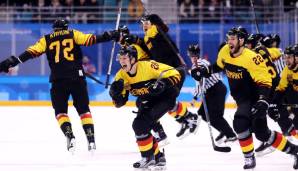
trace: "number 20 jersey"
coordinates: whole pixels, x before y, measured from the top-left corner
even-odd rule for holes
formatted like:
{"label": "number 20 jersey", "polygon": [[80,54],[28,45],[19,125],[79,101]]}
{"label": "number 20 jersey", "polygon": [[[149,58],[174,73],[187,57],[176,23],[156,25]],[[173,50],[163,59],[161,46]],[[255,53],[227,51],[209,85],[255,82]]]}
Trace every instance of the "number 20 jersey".
{"label": "number 20 jersey", "polygon": [[84,78],[84,73],[82,65],[82,53],[80,45],[89,46],[95,43],[95,36],[91,34],[85,34],[79,31],[75,30],[60,30],[44,36],[37,42],[25,50],[34,56],[37,57],[44,53],[46,53],[50,69],[51,69],[50,82],[51,82],[63,79],[73,79]]}

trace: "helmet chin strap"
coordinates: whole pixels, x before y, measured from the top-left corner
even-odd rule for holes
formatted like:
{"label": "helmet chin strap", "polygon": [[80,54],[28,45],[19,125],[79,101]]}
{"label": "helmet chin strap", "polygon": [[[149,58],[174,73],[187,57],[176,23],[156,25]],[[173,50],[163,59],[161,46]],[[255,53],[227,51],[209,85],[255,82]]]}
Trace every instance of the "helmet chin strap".
{"label": "helmet chin strap", "polygon": [[135,64],[136,64],[136,62],[132,63],[131,62],[131,58],[130,60],[130,66],[131,64],[129,71],[127,72],[130,72]]}

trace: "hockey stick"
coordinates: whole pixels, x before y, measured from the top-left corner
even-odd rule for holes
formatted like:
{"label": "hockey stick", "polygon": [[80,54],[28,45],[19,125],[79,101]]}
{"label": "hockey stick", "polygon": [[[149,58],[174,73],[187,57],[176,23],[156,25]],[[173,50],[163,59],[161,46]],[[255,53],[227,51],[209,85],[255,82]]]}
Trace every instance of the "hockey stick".
{"label": "hockey stick", "polygon": [[218,146],[215,144],[213,135],[211,126],[210,119],[209,115],[206,101],[205,96],[203,91],[204,81],[205,81],[203,77],[199,83],[199,85],[203,107],[205,112],[204,112],[206,117],[206,121],[208,125],[209,132],[212,144],[214,150],[220,152],[230,152],[231,150],[231,148],[229,147],[224,147]]}
{"label": "hockey stick", "polygon": [[[104,85],[106,84],[104,83],[103,82],[99,80],[95,77],[92,75],[88,73],[85,73],[85,76],[89,78],[99,84]],[[110,84],[109,83],[109,85],[110,85]]]}
{"label": "hockey stick", "polygon": [[258,34],[260,33],[259,28],[257,21],[256,15],[255,11],[254,4],[253,0],[250,0],[251,10],[252,8],[254,22],[255,24],[256,30]]}
{"label": "hockey stick", "polygon": [[[106,79],[105,88],[108,88],[110,75],[111,75],[112,64],[113,62],[114,54],[116,43],[116,41],[113,42],[113,43],[110,57],[108,70]],[[120,0],[119,3],[119,5],[117,17],[116,26],[115,30],[117,30],[119,26],[121,14],[122,8],[122,0]]]}
{"label": "hockey stick", "polygon": [[154,84],[153,87],[155,90],[157,88],[158,84],[162,78],[162,77],[164,74],[165,73],[171,70],[177,69],[176,70],[182,69],[186,68],[183,66],[179,66],[181,67],[174,68],[170,68],[162,71],[157,79]]}

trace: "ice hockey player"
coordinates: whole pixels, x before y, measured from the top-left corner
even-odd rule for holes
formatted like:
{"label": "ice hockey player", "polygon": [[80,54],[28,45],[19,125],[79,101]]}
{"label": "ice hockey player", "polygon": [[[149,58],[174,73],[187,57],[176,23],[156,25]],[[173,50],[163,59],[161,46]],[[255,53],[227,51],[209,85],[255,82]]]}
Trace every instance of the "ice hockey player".
{"label": "ice hockey player", "polygon": [[[167,25],[163,21],[157,14],[150,14],[142,17],[141,20],[142,25],[145,36],[143,39],[134,35],[129,36],[126,38],[130,43],[134,43],[140,45],[140,47],[146,46],[150,53],[151,59],[152,59],[158,62],[163,63],[176,68],[179,72],[182,78],[179,87],[181,89],[184,81],[186,72],[184,67],[185,63],[183,59],[177,55],[178,50],[175,44],[167,33],[169,29]],[[180,102],[176,102],[175,107],[169,111],[169,114],[176,119],[177,122],[181,123],[181,127],[176,136],[180,138],[184,138],[186,136],[190,133],[196,133],[199,123],[201,119],[197,114],[191,112],[187,109],[186,105]]]}
{"label": "ice hockey player", "polygon": [[118,41],[119,37],[118,32],[113,31],[105,32],[101,35],[85,34],[77,30],[72,30],[68,29],[68,21],[63,19],[56,19],[52,26],[54,32],[43,36],[33,45],[29,47],[18,57],[12,56],[0,63],[0,72],[8,72],[9,68],[13,67],[30,59],[33,59],[38,57],[45,53],[46,54],[51,72],[50,74],[51,90],[50,94],[53,108],[54,108],[56,118],[62,131],[66,137],[67,141],[67,150],[74,153],[75,147],[75,137],[72,130],[70,119],[67,113],[69,96],[71,95],[73,99],[73,103],[81,119],[83,129],[84,129],[88,142],[88,150],[92,152],[96,149],[94,133],[94,126],[92,116],[89,107],[89,100],[84,71],[82,65],[82,52],[80,46],[90,46],[97,43],[113,40]]}
{"label": "ice hockey player", "polygon": [[254,155],[253,134],[254,132],[257,139],[262,142],[266,142],[275,148],[281,151],[294,156],[294,163],[293,168],[298,169],[297,157],[298,147],[290,142],[280,133],[273,131],[268,128],[266,115],[269,107],[269,96],[272,84],[272,80],[265,63],[265,60],[258,54],[248,49],[244,45],[248,35],[246,29],[239,27],[230,29],[227,34],[227,44],[219,51],[216,63],[210,66],[211,67],[200,66],[197,75],[201,75],[207,77],[211,74],[224,70],[228,78],[232,96],[235,100],[237,105],[237,109],[234,117],[233,126],[238,138],[244,157],[244,169],[252,169],[256,167],[256,160]]}
{"label": "ice hockey player", "polygon": [[154,166],[165,166],[166,162],[164,153],[160,152],[159,149],[158,143],[151,133],[154,124],[166,113],[175,106],[176,97],[178,96],[181,77],[178,71],[174,68],[164,64],[156,62],[152,60],[148,61],[137,61],[137,50],[134,46],[122,47],[118,54],[118,57],[121,68],[116,74],[115,79],[110,88],[109,93],[116,107],[121,107],[127,102],[129,94],[137,97],[136,104],[138,111],[132,125],[140,152],[143,159],[133,164],[133,168],[146,168]]}
{"label": "ice hockey player", "polygon": [[[268,69],[268,73],[271,75],[272,81],[272,85],[271,89],[270,98],[271,100],[273,98],[273,94],[280,80],[280,77],[275,65],[273,62],[273,59],[277,60],[282,59],[280,56],[280,50],[271,46],[274,44],[274,45],[278,45],[279,43],[273,43],[273,41],[271,35],[265,36],[260,35],[262,34],[251,34],[248,38],[246,45],[251,49],[262,56]],[[277,114],[276,112],[272,112],[271,108],[269,108],[269,112],[268,113],[270,117],[271,118],[278,123],[284,135],[291,135],[296,138],[298,138],[295,133],[296,133],[296,130],[291,119],[287,117],[289,113],[285,110],[280,110],[281,114]],[[265,142],[262,142],[259,147],[258,146],[255,150],[255,151],[258,157],[263,156],[270,153],[274,151],[275,149]],[[274,58],[270,55],[277,56],[279,56]],[[266,46],[262,45],[265,44]]]}

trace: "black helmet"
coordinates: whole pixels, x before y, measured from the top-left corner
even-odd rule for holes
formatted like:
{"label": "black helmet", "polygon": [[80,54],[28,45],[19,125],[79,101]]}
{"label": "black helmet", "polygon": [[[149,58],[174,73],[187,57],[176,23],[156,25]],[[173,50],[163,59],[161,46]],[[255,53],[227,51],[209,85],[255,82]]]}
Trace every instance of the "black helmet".
{"label": "black helmet", "polygon": [[118,29],[120,32],[121,33],[124,35],[129,35],[130,33],[130,32],[127,26],[126,25],[122,25],[118,27]]}
{"label": "black helmet", "polygon": [[295,44],[292,48],[292,49],[294,56],[298,56],[298,44]]}
{"label": "black helmet", "polygon": [[276,42],[276,47],[279,47],[281,40],[279,35],[277,34],[271,34],[272,41],[275,42]]}
{"label": "black helmet", "polygon": [[193,57],[194,56],[199,57],[200,53],[200,49],[198,44],[190,44],[188,47],[188,48],[187,52],[189,57]]}
{"label": "black helmet", "polygon": [[273,40],[271,36],[272,35],[268,35],[264,37],[261,42],[263,45],[269,48],[272,47]]}
{"label": "black helmet", "polygon": [[289,55],[293,55],[294,54],[292,46],[289,46],[285,48],[284,53],[284,54]]}
{"label": "black helmet", "polygon": [[150,14],[148,15],[144,15],[141,19],[140,18],[141,22],[148,21],[150,21],[150,23],[155,25],[161,28],[164,32],[168,32],[169,28],[168,27],[160,17],[159,15],[155,14]]}
{"label": "black helmet", "polygon": [[247,42],[245,43],[251,44],[253,49],[254,47],[255,49],[256,45],[265,37],[263,34],[256,33],[258,34],[250,34],[247,39]]}
{"label": "black helmet", "polygon": [[68,21],[64,19],[57,19],[53,22],[52,27],[54,30],[67,30],[68,28]]}
{"label": "black helmet", "polygon": [[128,47],[123,46],[123,48],[122,46],[119,52],[118,51],[118,56],[127,55],[128,55],[130,59],[135,58],[137,61],[137,51],[135,47],[133,46],[126,46]]}
{"label": "black helmet", "polygon": [[247,36],[248,38],[248,33],[246,29],[241,26],[237,27],[236,29],[236,27],[232,28],[228,31],[227,35],[237,35],[238,38],[243,38],[246,42]]}

